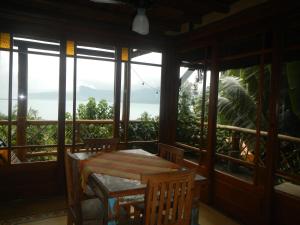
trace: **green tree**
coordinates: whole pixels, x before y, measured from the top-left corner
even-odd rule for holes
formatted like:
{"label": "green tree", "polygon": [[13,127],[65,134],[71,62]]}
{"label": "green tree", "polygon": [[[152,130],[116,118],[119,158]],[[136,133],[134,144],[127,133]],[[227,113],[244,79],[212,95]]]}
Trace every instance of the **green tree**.
{"label": "green tree", "polygon": [[[77,111],[77,119],[80,120],[104,120],[113,119],[113,110],[112,106],[109,105],[107,101],[102,99],[97,103],[95,99],[96,98],[90,97],[89,96],[87,104],[80,104]],[[111,124],[81,124],[80,129],[81,139],[90,138],[102,138],[111,137],[112,135],[112,130],[113,128]]]}
{"label": "green tree", "polygon": [[194,84],[187,82],[180,88],[179,95],[178,109],[177,124],[177,140],[184,143],[197,147],[200,143],[200,128],[199,124],[200,122],[199,103],[197,103],[200,98],[193,90]]}
{"label": "green tree", "polygon": [[94,120],[99,119],[97,120],[106,119],[113,119],[113,110],[112,106],[109,106],[108,102],[105,100],[100,100],[97,105],[97,103],[94,97],[90,97],[89,96],[88,101],[86,104],[80,103],[77,111],[78,119],[85,119]]}
{"label": "green tree", "polygon": [[158,117],[151,117],[148,112],[143,112],[139,118],[135,121],[131,121],[129,124],[128,133],[128,138],[131,140],[137,140],[141,141],[152,140],[157,140],[158,138]]}

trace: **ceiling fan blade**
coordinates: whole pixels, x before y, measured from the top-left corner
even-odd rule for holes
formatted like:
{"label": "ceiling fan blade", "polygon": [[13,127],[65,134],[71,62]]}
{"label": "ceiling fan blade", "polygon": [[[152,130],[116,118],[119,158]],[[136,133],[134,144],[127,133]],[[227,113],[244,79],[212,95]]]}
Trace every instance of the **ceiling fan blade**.
{"label": "ceiling fan blade", "polygon": [[124,2],[116,0],[89,0],[96,3],[111,4],[124,4]]}

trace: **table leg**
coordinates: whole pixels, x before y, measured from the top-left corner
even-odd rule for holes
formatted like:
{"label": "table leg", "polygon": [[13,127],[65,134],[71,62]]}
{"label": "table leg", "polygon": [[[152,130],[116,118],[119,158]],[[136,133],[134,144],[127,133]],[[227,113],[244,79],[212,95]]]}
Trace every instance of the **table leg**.
{"label": "table leg", "polygon": [[117,225],[118,209],[118,199],[116,198],[108,198],[108,225]]}
{"label": "table leg", "polygon": [[199,209],[198,207],[194,207],[192,208],[191,217],[191,225],[200,225],[198,224],[199,214]]}

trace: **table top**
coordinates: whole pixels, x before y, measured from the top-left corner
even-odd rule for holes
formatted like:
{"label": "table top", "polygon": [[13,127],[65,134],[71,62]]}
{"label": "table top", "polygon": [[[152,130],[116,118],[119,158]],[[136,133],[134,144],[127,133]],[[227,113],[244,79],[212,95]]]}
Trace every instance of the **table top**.
{"label": "table top", "polygon": [[[146,188],[146,184],[142,184],[139,180],[135,180],[123,178],[115,176],[106,175],[102,174],[92,173],[88,179],[88,184],[95,189],[100,188],[102,193],[103,191],[107,196],[114,197],[118,197],[131,195],[142,194],[144,193]],[[154,155],[148,152],[141,149],[132,149],[128,150],[121,150],[122,152],[139,154],[152,156],[150,155]],[[82,152],[80,153],[75,153],[78,158],[82,160],[86,159],[95,154],[86,152]],[[196,182],[206,181],[206,178],[200,175],[196,174],[195,179]]]}

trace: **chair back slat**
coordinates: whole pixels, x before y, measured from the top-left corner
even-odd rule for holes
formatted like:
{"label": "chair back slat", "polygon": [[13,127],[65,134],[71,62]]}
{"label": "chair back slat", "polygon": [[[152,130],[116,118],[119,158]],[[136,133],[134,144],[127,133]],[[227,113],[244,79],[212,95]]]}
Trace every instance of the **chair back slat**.
{"label": "chair back slat", "polygon": [[66,152],[65,162],[66,168],[67,193],[68,199],[68,205],[69,213],[71,213],[75,221],[75,224],[81,224],[82,220],[81,201],[81,197],[82,191],[80,181],[80,174],[79,170],[80,166],[80,162],[78,158],[73,154],[69,152]]}
{"label": "chair back slat", "polygon": [[184,150],[176,147],[174,146],[169,145],[161,143],[158,144],[159,152],[159,156],[169,161],[173,162],[177,164],[181,164],[182,160],[183,160]]}
{"label": "chair back slat", "polygon": [[142,175],[142,183],[147,181],[146,202],[146,206],[144,218],[145,225],[178,225],[176,224],[184,225],[188,225],[190,222],[190,218],[192,202],[192,190],[194,183],[194,179],[195,173],[191,171],[180,171],[176,172],[166,173],[147,175]]}
{"label": "chair back slat", "polygon": [[87,151],[90,152],[108,151],[113,151],[117,150],[117,148],[119,140],[118,138],[93,138],[89,139],[85,139],[84,141],[84,145]]}

